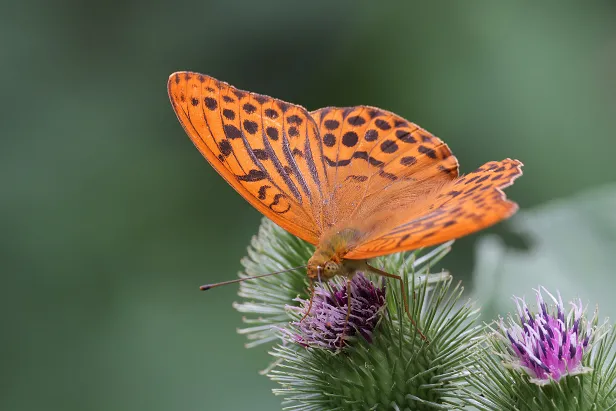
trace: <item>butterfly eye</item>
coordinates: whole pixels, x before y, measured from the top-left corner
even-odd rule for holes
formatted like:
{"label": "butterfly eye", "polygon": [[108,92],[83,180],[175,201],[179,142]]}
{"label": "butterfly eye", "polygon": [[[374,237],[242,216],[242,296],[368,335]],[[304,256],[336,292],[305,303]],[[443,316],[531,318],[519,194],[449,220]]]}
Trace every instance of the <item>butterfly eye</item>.
{"label": "butterfly eye", "polygon": [[330,261],[325,264],[325,271],[330,272],[334,272],[338,271],[338,264]]}

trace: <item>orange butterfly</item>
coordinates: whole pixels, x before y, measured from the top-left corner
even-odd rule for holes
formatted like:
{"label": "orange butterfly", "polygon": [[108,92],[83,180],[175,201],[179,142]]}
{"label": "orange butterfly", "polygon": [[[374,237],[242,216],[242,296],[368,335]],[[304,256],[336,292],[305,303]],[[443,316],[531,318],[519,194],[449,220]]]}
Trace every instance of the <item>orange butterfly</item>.
{"label": "orange butterfly", "polygon": [[[515,213],[517,205],[507,199],[501,190],[522,174],[520,161],[508,159],[489,162],[466,176],[458,177],[458,162],[446,144],[422,128],[390,112],[367,106],[341,108],[329,107],[310,112],[302,107],[267,96],[240,90],[206,75],[189,72],[176,72],[168,80],[168,93],[178,119],[197,148],[222,177],[254,207],[278,225],[298,237],[316,246],[316,250],[306,266],[311,285],[317,279],[327,280],[337,275],[345,276],[349,280],[358,271],[368,271],[397,280],[404,290],[403,278],[369,266],[367,259],[392,253],[434,245],[472,233],[499,222]],[[403,291],[405,309],[412,322],[406,295]],[[238,280],[201,287],[207,289]]]}

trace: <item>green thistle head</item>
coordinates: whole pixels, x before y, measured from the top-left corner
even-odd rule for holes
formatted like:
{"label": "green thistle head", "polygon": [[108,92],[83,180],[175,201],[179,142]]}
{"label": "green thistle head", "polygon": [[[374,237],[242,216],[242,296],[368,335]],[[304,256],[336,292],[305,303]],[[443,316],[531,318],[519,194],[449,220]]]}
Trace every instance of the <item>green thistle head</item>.
{"label": "green thistle head", "polygon": [[[420,251],[393,255],[377,259],[372,263],[383,270],[400,275],[405,279],[411,312],[419,327],[428,338],[429,344],[422,340],[404,312],[401,293],[397,283],[384,278],[356,275],[351,284],[351,318],[346,326],[346,282],[317,283],[311,314],[302,321],[309,300],[308,283],[304,273],[296,272],[243,283],[239,289],[244,302],[234,304],[236,308],[247,315],[245,320],[250,326],[239,331],[249,337],[249,346],[277,342],[272,349],[273,363],[266,373],[282,386],[274,392],[284,397],[284,405],[293,410],[423,409],[452,409],[464,404],[466,395],[460,397],[460,388],[466,386],[465,377],[471,368],[467,360],[481,328],[474,323],[477,312],[467,303],[461,303],[462,287],[454,286],[448,273],[431,274],[430,269],[448,252],[451,242],[424,253]],[[241,276],[258,275],[303,264],[312,255],[312,247],[265,220],[258,235],[252,242],[248,257],[242,261],[246,270]],[[335,348],[340,338],[344,339],[343,350]]]}

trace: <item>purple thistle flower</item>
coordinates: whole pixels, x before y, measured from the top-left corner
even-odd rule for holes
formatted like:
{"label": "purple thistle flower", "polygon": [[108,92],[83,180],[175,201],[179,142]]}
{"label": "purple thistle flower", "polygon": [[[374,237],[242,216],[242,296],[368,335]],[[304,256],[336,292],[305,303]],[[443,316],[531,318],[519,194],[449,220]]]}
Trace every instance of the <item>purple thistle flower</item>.
{"label": "purple thistle flower", "polygon": [[[333,350],[337,350],[348,343],[348,339],[359,334],[369,342],[372,342],[372,333],[378,321],[380,313],[385,305],[385,286],[378,288],[362,274],[356,274],[351,281],[351,311],[347,324],[347,282],[331,281],[329,287],[315,286],[312,308],[308,316],[301,321],[294,322],[296,333],[290,333],[294,341],[306,347],[319,347]],[[309,306],[309,300],[296,299],[301,302],[301,307],[291,307],[303,317]]]}
{"label": "purple thistle flower", "polygon": [[[582,365],[582,357],[589,347],[592,335],[591,322],[585,320],[581,299],[574,300],[570,303],[572,307],[566,318],[560,293],[557,299],[543,287],[536,291],[538,311],[535,315],[530,311],[523,299],[514,296],[518,314],[518,323],[510,316],[508,329],[503,320],[500,321],[500,328],[511,344],[511,349],[515,355],[517,365],[526,371],[535,383],[544,384],[552,380],[559,381],[563,376],[583,373],[589,370]],[[550,311],[541,294],[542,290],[546,292],[554,303],[556,309],[556,313]],[[585,322],[586,326],[582,327]]]}

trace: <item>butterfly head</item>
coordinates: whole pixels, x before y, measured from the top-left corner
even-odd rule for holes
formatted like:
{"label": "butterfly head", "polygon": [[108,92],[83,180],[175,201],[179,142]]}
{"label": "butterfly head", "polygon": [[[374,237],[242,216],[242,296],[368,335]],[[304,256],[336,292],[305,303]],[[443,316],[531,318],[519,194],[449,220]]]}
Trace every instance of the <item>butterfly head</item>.
{"label": "butterfly head", "polygon": [[337,275],[341,274],[341,264],[335,261],[331,260],[327,260],[319,256],[314,256],[308,261],[307,268],[307,273],[308,277],[312,280],[320,281],[324,281],[328,280]]}
{"label": "butterfly head", "polygon": [[314,281],[326,281],[334,277],[339,275],[347,277],[351,277],[358,271],[366,271],[367,269],[366,260],[351,260],[342,258],[339,254],[321,253],[317,251],[309,260],[307,264],[307,274],[310,279]]}

